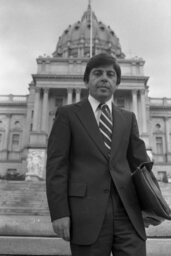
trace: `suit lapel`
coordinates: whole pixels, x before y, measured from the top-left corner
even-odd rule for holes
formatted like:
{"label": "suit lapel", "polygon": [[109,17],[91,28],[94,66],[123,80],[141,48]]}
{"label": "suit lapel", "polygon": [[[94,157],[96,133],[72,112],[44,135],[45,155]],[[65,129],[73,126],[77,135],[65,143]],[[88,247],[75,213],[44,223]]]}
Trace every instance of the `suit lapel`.
{"label": "suit lapel", "polygon": [[78,107],[76,113],[82,124],[86,130],[88,134],[94,142],[101,153],[108,159],[107,150],[105,146],[101,135],[95,118],[93,111],[90,104],[88,100],[86,100],[81,102],[77,105]]}
{"label": "suit lapel", "polygon": [[113,125],[112,140],[111,156],[111,160],[116,155],[116,151],[117,153],[119,146],[120,148],[120,143],[122,139],[121,136],[123,136],[122,129],[123,125],[124,125],[120,110],[118,109],[113,105],[112,106]]}

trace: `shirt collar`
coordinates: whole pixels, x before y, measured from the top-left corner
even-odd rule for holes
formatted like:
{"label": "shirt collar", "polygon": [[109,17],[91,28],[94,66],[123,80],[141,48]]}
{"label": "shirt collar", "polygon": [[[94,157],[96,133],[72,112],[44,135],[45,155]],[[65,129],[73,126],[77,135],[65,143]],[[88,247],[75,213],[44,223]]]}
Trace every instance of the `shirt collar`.
{"label": "shirt collar", "polygon": [[[88,99],[90,103],[94,113],[95,112],[98,110],[98,109],[100,102],[93,97],[89,94]],[[112,97],[106,102],[105,101],[106,106],[107,104],[108,106],[111,114],[112,112],[112,107],[113,97]]]}

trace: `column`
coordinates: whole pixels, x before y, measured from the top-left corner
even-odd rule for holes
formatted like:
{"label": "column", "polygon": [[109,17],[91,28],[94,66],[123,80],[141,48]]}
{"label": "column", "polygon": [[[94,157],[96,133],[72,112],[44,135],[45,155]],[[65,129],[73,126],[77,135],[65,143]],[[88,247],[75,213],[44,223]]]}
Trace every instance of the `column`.
{"label": "column", "polygon": [[137,98],[137,90],[133,90],[132,93],[132,97],[133,111],[135,113],[137,120],[138,118],[138,111]]}
{"label": "column", "polygon": [[48,101],[49,89],[47,88],[45,88],[43,92],[43,98],[42,113],[42,119],[41,130],[47,133],[48,131],[48,122],[49,106]]}
{"label": "column", "polygon": [[38,131],[39,127],[39,123],[40,111],[40,88],[36,88],[35,91],[34,107],[34,111],[33,122],[33,131]]}
{"label": "column", "polygon": [[6,122],[5,137],[4,149],[8,151],[9,151],[10,140],[10,136],[11,122],[12,115],[11,114],[7,114],[6,116],[7,118]]}
{"label": "column", "polygon": [[147,133],[147,124],[146,111],[146,107],[145,94],[145,90],[142,90],[140,93],[141,104],[141,108],[142,122],[142,131],[143,133]]}
{"label": "column", "polygon": [[166,153],[171,153],[170,136],[170,130],[169,121],[170,121],[169,117],[165,117],[165,126],[166,140]]}
{"label": "column", "polygon": [[24,148],[28,148],[27,147],[29,143],[30,132],[30,128],[32,116],[32,111],[30,107],[30,105],[28,102],[26,121],[24,131],[24,137],[23,141],[24,139],[23,144]]}
{"label": "column", "polygon": [[84,56],[84,48],[82,46],[80,49],[80,55],[82,59]]}
{"label": "column", "polygon": [[72,104],[72,95],[73,89],[72,88],[68,88],[67,91],[67,105]]}
{"label": "column", "polygon": [[81,90],[82,89],[78,88],[76,90],[76,102],[79,102],[81,97]]}

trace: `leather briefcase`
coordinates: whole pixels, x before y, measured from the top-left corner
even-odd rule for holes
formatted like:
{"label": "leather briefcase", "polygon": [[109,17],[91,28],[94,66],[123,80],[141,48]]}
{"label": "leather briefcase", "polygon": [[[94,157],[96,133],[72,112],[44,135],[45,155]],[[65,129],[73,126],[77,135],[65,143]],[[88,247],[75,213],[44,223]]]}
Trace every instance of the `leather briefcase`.
{"label": "leather briefcase", "polygon": [[151,225],[159,225],[162,221],[166,219],[171,220],[171,210],[169,206],[165,200],[162,194],[158,183],[151,169],[152,169],[153,162],[146,162],[137,167],[137,169],[133,172],[132,176],[135,187],[140,204],[143,216],[146,220],[148,220]]}

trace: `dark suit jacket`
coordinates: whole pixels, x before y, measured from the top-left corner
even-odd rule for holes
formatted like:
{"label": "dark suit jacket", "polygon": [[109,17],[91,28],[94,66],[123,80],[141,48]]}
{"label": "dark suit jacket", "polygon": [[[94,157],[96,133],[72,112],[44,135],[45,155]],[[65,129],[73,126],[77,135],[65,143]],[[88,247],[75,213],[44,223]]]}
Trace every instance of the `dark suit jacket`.
{"label": "dark suit jacket", "polygon": [[97,239],[104,217],[107,204],[110,193],[109,192],[112,179],[127,213],[137,233],[144,239],[146,238],[141,212],[133,183],[131,177],[131,172],[135,170],[138,165],[149,160],[146,151],[144,142],[139,137],[138,129],[135,115],[131,112],[125,110],[121,110],[113,105],[113,132],[111,157],[109,161],[106,149],[91,107],[87,99],[75,104],[62,107],[58,109],[55,121],[49,138],[47,156],[47,195],[51,217],[52,221],[59,218],[67,216],[71,216],[71,242],[78,244],[91,244]]}

